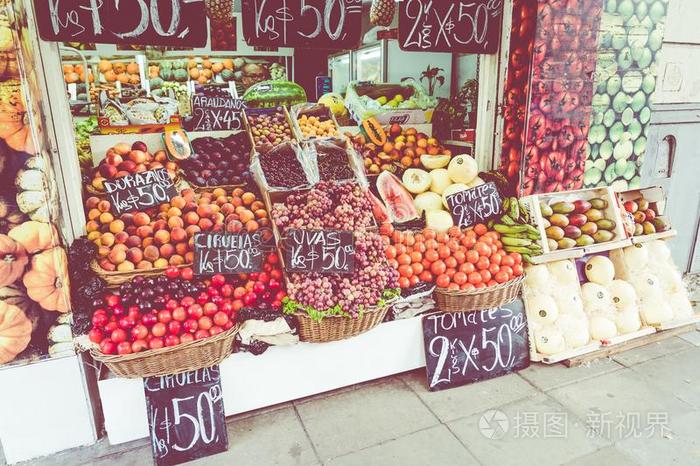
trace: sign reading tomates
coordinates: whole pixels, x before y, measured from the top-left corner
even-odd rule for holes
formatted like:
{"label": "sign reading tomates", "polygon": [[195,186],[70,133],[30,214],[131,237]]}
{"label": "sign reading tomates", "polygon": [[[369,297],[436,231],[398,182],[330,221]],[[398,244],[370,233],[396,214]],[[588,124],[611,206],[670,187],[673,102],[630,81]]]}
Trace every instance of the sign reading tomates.
{"label": "sign reading tomates", "polygon": [[223,452],[228,449],[228,437],[225,420],[219,365],[172,375],[145,378],[144,383],[149,429],[154,460],[157,466],[175,465]]}
{"label": "sign reading tomates", "polygon": [[204,0],[34,0],[35,12],[41,38],[50,41],[168,46],[203,47],[207,41],[207,30]]}
{"label": "sign reading tomates", "polygon": [[362,21],[362,0],[306,0],[302,1],[280,0],[242,0],[243,26],[244,39],[251,46],[301,47],[323,49],[346,49],[355,47],[360,41]]}
{"label": "sign reading tomates", "polygon": [[402,50],[459,53],[496,53],[498,48],[503,12],[503,0],[404,0],[399,5],[399,45]]}
{"label": "sign reading tomates", "polygon": [[446,197],[447,203],[455,224],[461,228],[467,228],[479,223],[483,223],[501,213],[502,209],[502,202],[495,183],[490,182],[485,184],[451,194]]}

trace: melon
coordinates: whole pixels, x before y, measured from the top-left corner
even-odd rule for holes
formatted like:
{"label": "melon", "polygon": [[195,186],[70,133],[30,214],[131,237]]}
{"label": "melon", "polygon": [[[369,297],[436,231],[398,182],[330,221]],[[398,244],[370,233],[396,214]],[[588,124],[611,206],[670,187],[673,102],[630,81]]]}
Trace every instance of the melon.
{"label": "melon", "polygon": [[458,192],[470,189],[467,185],[460,183],[456,183],[451,185],[450,185],[443,191],[442,196],[442,203],[445,209],[449,208],[448,206],[447,197]]}
{"label": "melon", "polygon": [[583,304],[582,297],[567,290],[566,291],[560,292],[554,294],[554,299],[561,314],[578,314],[583,312]]}
{"label": "melon", "polygon": [[619,310],[628,308],[632,306],[636,306],[637,299],[637,295],[633,286],[629,283],[623,280],[613,280],[607,287],[609,292],[616,307]]}
{"label": "melon", "polygon": [[547,266],[549,272],[554,279],[558,281],[561,285],[569,287],[576,287],[579,282],[578,274],[574,265],[570,260],[563,260],[550,263]]}
{"label": "melon", "polygon": [[329,108],[332,113],[336,116],[345,116],[348,112],[344,104],[344,101],[341,95],[334,93],[327,93],[322,96],[317,102]]}
{"label": "melon", "polygon": [[429,190],[431,183],[431,177],[427,171],[421,169],[411,168],[405,171],[402,177],[403,184],[407,189],[410,192],[414,194],[419,194]]}
{"label": "melon", "polygon": [[454,222],[451,214],[443,210],[433,210],[426,212],[426,226],[431,229],[438,233],[442,233],[447,232],[448,229],[454,225]]}
{"label": "melon", "polygon": [[481,178],[478,176],[468,183],[467,182],[467,187],[472,188],[485,184],[485,181]]}
{"label": "melon", "polygon": [[413,203],[413,198],[397,177],[390,172],[384,171],[377,177],[376,186],[383,201],[387,208],[390,220],[393,222],[403,223],[415,219],[419,217],[417,210]]}
{"label": "melon", "polygon": [[430,172],[431,180],[430,190],[438,194],[442,195],[443,193],[452,183],[447,170],[443,168],[431,170]]}
{"label": "melon", "polygon": [[654,240],[646,243],[648,250],[648,255],[657,261],[666,261],[671,258],[671,253],[665,241],[659,240]]}
{"label": "melon", "polygon": [[533,289],[533,291],[541,292],[549,288],[551,278],[547,266],[543,265],[532,265],[527,267],[525,274],[525,282],[527,286]]}
{"label": "melon", "polygon": [[589,322],[590,335],[593,340],[608,340],[617,335],[617,328],[615,322],[609,319],[599,315],[596,315],[591,318]]}
{"label": "melon", "polygon": [[597,310],[607,310],[613,307],[611,296],[606,288],[598,284],[591,282],[586,283],[581,286],[583,302],[587,313]]}
{"label": "melon", "polygon": [[658,279],[665,294],[672,294],[680,290],[684,289],[684,287],[681,275],[676,268],[672,265],[660,263],[655,269],[655,272]]}
{"label": "melon", "polygon": [[442,198],[440,195],[431,191],[428,191],[417,195],[414,201],[414,204],[420,216],[424,212],[422,211],[443,210]]}
{"label": "melon", "polygon": [[538,294],[528,299],[527,312],[528,320],[533,323],[540,325],[548,325],[554,323],[557,319],[559,315],[559,311],[556,303],[551,296],[544,294]]}
{"label": "melon", "polygon": [[453,157],[448,166],[447,170],[450,178],[453,182],[467,184],[477,177],[478,171],[478,165],[474,158],[469,155],[463,154]]}
{"label": "melon", "polygon": [[641,326],[641,322],[638,310],[636,307],[632,307],[621,310],[617,313],[615,319],[615,324],[619,333],[622,334],[630,333],[638,330]]}
{"label": "melon", "polygon": [[670,320],[674,317],[673,311],[669,304],[662,298],[654,297],[642,300],[640,307],[640,314],[646,323],[653,325],[657,325]]}
{"label": "melon", "polygon": [[554,325],[561,331],[564,337],[566,345],[568,349],[574,349],[586,345],[590,339],[589,334],[588,323],[584,315],[578,316],[571,314],[561,314]]}
{"label": "melon", "polygon": [[681,290],[677,292],[670,295],[668,301],[673,313],[674,319],[679,319],[691,317],[693,314],[693,308],[691,303],[685,290]]}
{"label": "melon", "polygon": [[647,266],[649,259],[648,249],[644,242],[624,249],[625,260],[626,266],[632,270],[640,270]]}
{"label": "melon", "polygon": [[614,280],[615,273],[614,265],[611,260],[604,256],[597,255],[590,258],[586,263],[584,268],[587,279],[591,282],[601,285],[607,285]]}
{"label": "melon", "polygon": [[560,353],[566,349],[566,343],[562,332],[557,328],[553,326],[547,326],[535,332],[535,344],[537,351],[542,354],[549,355]]}
{"label": "melon", "polygon": [[646,270],[641,272],[632,274],[628,281],[631,283],[640,299],[645,299],[656,298],[661,299],[663,295],[660,281],[656,275]]}

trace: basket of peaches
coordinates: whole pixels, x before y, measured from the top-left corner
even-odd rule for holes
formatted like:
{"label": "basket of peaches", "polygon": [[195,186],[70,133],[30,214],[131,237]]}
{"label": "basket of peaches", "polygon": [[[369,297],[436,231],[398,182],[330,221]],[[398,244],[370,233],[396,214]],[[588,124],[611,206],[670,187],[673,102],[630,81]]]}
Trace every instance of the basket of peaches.
{"label": "basket of peaches", "polygon": [[218,274],[206,279],[195,278],[192,267],[168,267],[163,275],[148,277],[139,276],[93,300],[92,327],[89,332],[90,352],[94,359],[104,363],[116,376],[128,378],[159,376],[199,369],[217,364],[230,355],[237,330],[238,312],[245,308],[262,308],[280,310],[285,294],[279,257],[275,251],[266,255],[261,272],[226,276]]}
{"label": "basket of peaches", "polygon": [[428,228],[418,231],[400,231],[395,229],[391,223],[385,223],[379,228],[385,244],[385,253],[390,265],[399,272],[398,283],[402,290],[408,290],[422,283],[435,284],[434,296],[438,310],[449,312],[466,312],[497,307],[512,301],[518,297],[522,289],[523,271],[522,257],[518,252],[505,252],[498,232],[489,230],[485,224],[477,224],[473,228],[463,229],[453,226],[444,232]]}
{"label": "basket of peaches", "polygon": [[94,168],[91,182],[86,186],[86,190],[90,195],[101,196],[105,195],[104,181],[159,168],[165,168],[175,184],[178,180],[178,172],[179,168],[176,162],[169,160],[164,150],[159,150],[154,153],[149,152],[145,143],[137,141],[130,146],[126,143],[119,143],[108,149],[103,160]]}
{"label": "basket of peaches", "polygon": [[220,187],[211,191],[196,193],[191,189],[186,189],[168,203],[143,211],[134,211],[115,216],[111,211],[111,206],[108,200],[93,196],[86,200],[87,216],[87,238],[98,246],[98,259],[91,264],[92,269],[111,286],[119,285],[138,275],[148,276],[162,274],[169,266],[184,267],[193,263],[194,235],[201,232],[251,232],[271,227],[265,205],[255,193],[239,188],[228,191]]}

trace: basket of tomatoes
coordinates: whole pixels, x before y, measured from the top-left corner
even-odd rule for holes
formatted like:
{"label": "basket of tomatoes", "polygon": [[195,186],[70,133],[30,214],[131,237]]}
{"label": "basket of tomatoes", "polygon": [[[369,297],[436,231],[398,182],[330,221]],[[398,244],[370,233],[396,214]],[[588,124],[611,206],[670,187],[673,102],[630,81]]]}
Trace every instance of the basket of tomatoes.
{"label": "basket of tomatoes", "polygon": [[434,296],[438,309],[447,312],[459,312],[486,309],[500,306],[517,298],[521,292],[523,273],[522,257],[518,252],[505,252],[498,232],[489,230],[484,224],[478,224],[471,229],[463,230],[454,226],[445,232],[437,232],[429,228],[418,231],[395,231],[390,224],[383,224],[380,230],[385,239],[387,260],[399,271],[399,286],[403,289],[411,288],[421,282],[436,284]]}

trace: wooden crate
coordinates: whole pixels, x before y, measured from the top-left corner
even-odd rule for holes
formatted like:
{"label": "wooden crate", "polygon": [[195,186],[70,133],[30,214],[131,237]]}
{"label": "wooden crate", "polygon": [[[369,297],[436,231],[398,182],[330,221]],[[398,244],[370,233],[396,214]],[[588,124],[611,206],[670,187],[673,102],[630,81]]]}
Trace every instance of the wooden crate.
{"label": "wooden crate", "polygon": [[[243,111],[243,121],[245,130],[249,136],[252,149],[251,152],[254,153],[257,151],[253,137],[248,117],[250,115],[270,114],[276,112],[276,108],[248,108]],[[291,130],[292,137],[299,143],[301,142],[301,135],[297,132],[293,121],[285,106],[281,106],[285,116],[285,119]]]}
{"label": "wooden crate", "polygon": [[[620,192],[616,194],[621,205],[627,201],[636,201],[642,198],[646,199],[658,214],[658,216],[664,216],[666,200],[667,196],[662,187],[658,186]],[[631,240],[633,244],[638,244],[655,240],[673,237],[677,235],[677,231],[669,227],[669,230],[648,235],[631,236]],[[622,206],[621,213],[622,217],[629,215]]]}

